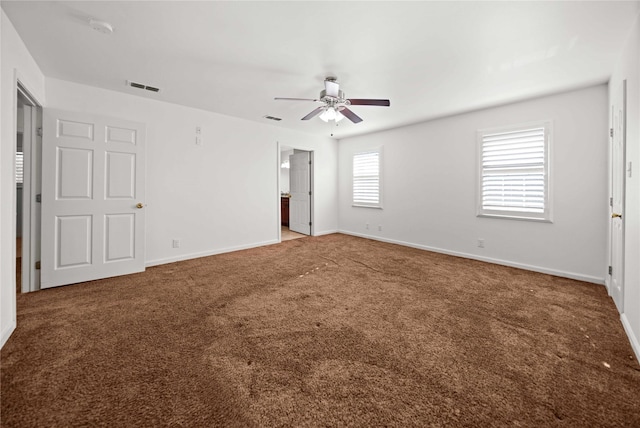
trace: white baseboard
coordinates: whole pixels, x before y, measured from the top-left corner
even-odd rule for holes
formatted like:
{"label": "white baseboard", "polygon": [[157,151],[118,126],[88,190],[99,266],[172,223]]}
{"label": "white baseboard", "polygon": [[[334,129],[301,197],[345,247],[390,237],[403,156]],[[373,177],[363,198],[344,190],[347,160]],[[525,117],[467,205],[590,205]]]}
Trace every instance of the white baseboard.
{"label": "white baseboard", "polygon": [[[246,245],[231,247],[196,253],[192,253],[166,258],[147,261],[145,263],[145,267],[149,267],[181,261],[210,256],[220,254],[265,246],[280,243],[276,240],[270,240]],[[316,232],[314,236],[319,236],[337,233],[339,232],[336,230],[328,230],[324,231]]]}
{"label": "white baseboard", "polygon": [[338,230],[339,233],[400,245],[449,255],[491,263],[552,275],[562,277],[603,285],[605,284],[605,278],[584,275],[572,272],[563,271],[525,264],[504,260],[480,256],[473,254],[459,252],[402,241],[384,238],[378,236],[374,236],[356,233],[344,230]]}
{"label": "white baseboard", "polygon": [[633,331],[626,314],[621,314],[621,321],[623,325],[625,331],[627,335],[637,360],[640,361],[640,342],[638,338]]}
{"label": "white baseboard", "polygon": [[13,321],[0,332],[0,349],[3,347],[15,329],[16,327],[16,320],[11,320]]}
{"label": "white baseboard", "polygon": [[320,236],[332,234],[336,233],[340,233],[339,232],[338,230],[328,230],[324,231],[317,232],[312,236]]}
{"label": "white baseboard", "polygon": [[208,251],[196,253],[183,254],[178,256],[148,261],[145,262],[145,266],[148,267],[165,264],[181,261],[204,257],[225,253],[270,245],[280,243],[276,240],[271,240],[262,242],[244,245],[240,246],[230,247]]}

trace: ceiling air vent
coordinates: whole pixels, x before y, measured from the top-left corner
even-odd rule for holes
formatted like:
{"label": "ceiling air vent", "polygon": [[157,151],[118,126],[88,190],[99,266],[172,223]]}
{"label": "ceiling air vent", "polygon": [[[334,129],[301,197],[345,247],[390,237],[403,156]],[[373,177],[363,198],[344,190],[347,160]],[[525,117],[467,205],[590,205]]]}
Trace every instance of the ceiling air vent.
{"label": "ceiling air vent", "polygon": [[280,118],[268,115],[264,116],[262,116],[266,119],[277,121],[281,121],[282,119]]}
{"label": "ceiling air vent", "polygon": [[126,82],[127,86],[129,86],[140,89],[144,89],[153,92],[159,92],[159,88],[154,87],[147,85],[142,84],[127,80]]}

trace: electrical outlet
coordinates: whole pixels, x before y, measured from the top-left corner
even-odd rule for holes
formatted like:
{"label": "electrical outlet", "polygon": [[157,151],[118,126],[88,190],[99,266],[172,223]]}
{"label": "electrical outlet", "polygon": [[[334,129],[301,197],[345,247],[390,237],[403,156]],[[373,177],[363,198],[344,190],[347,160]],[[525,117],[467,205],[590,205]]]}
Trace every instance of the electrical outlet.
{"label": "electrical outlet", "polygon": [[180,240],[178,239],[174,239],[172,242],[173,249],[174,248],[180,248]]}
{"label": "electrical outlet", "polygon": [[201,128],[202,127],[198,126],[196,128],[196,136],[195,141],[196,145],[202,145]]}
{"label": "electrical outlet", "polygon": [[485,245],[484,239],[478,239],[477,242],[477,246],[480,248],[484,248],[484,243]]}

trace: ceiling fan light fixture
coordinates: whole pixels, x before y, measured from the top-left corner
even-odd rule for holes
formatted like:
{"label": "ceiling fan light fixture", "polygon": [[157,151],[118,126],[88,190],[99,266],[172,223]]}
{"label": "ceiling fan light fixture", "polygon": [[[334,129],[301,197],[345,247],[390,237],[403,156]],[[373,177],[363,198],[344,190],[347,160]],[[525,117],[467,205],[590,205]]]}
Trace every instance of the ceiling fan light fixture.
{"label": "ceiling fan light fixture", "polygon": [[327,107],[321,115],[319,116],[321,120],[325,121],[323,122],[328,122],[332,120],[338,122],[344,118],[344,116],[334,107]]}
{"label": "ceiling fan light fixture", "polygon": [[335,113],[332,108],[327,108],[320,114],[319,118],[325,122],[327,122],[334,119],[335,117]]}

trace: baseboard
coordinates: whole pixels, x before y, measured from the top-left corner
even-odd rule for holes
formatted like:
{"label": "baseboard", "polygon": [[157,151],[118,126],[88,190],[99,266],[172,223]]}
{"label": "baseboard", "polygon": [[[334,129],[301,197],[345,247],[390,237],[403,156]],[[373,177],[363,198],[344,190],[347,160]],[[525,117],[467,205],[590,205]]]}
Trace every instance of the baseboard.
{"label": "baseboard", "polygon": [[605,279],[571,272],[557,270],[498,259],[480,256],[473,254],[454,251],[402,241],[375,236],[356,233],[339,229],[339,233],[400,245],[423,250],[429,251],[470,259],[532,271],[571,279],[603,285],[605,284]]}
{"label": "baseboard", "polygon": [[637,361],[640,361],[640,342],[634,332],[625,314],[621,314],[621,321],[622,323],[631,345],[636,357]]}
{"label": "baseboard", "polygon": [[148,267],[181,261],[204,257],[220,254],[248,249],[280,243],[276,240],[270,240],[246,245],[231,247],[196,253],[183,254],[178,256],[166,258],[146,261],[144,266]]}
{"label": "baseboard", "polygon": [[0,334],[0,350],[3,347],[15,329],[16,327],[16,320],[12,320],[12,322],[5,329],[4,328]]}
{"label": "baseboard", "polygon": [[[166,258],[147,261],[145,263],[145,267],[149,267],[181,261],[210,256],[220,254],[265,246],[280,243],[276,240],[270,240],[241,246],[229,247],[204,252],[184,254],[178,256]],[[316,232],[314,236],[319,236],[337,233],[339,232],[336,230],[328,230],[324,231]]]}
{"label": "baseboard", "polygon": [[340,233],[339,232],[338,230],[329,230],[325,231],[315,232],[316,233],[312,236],[320,236],[332,234],[336,233]]}

